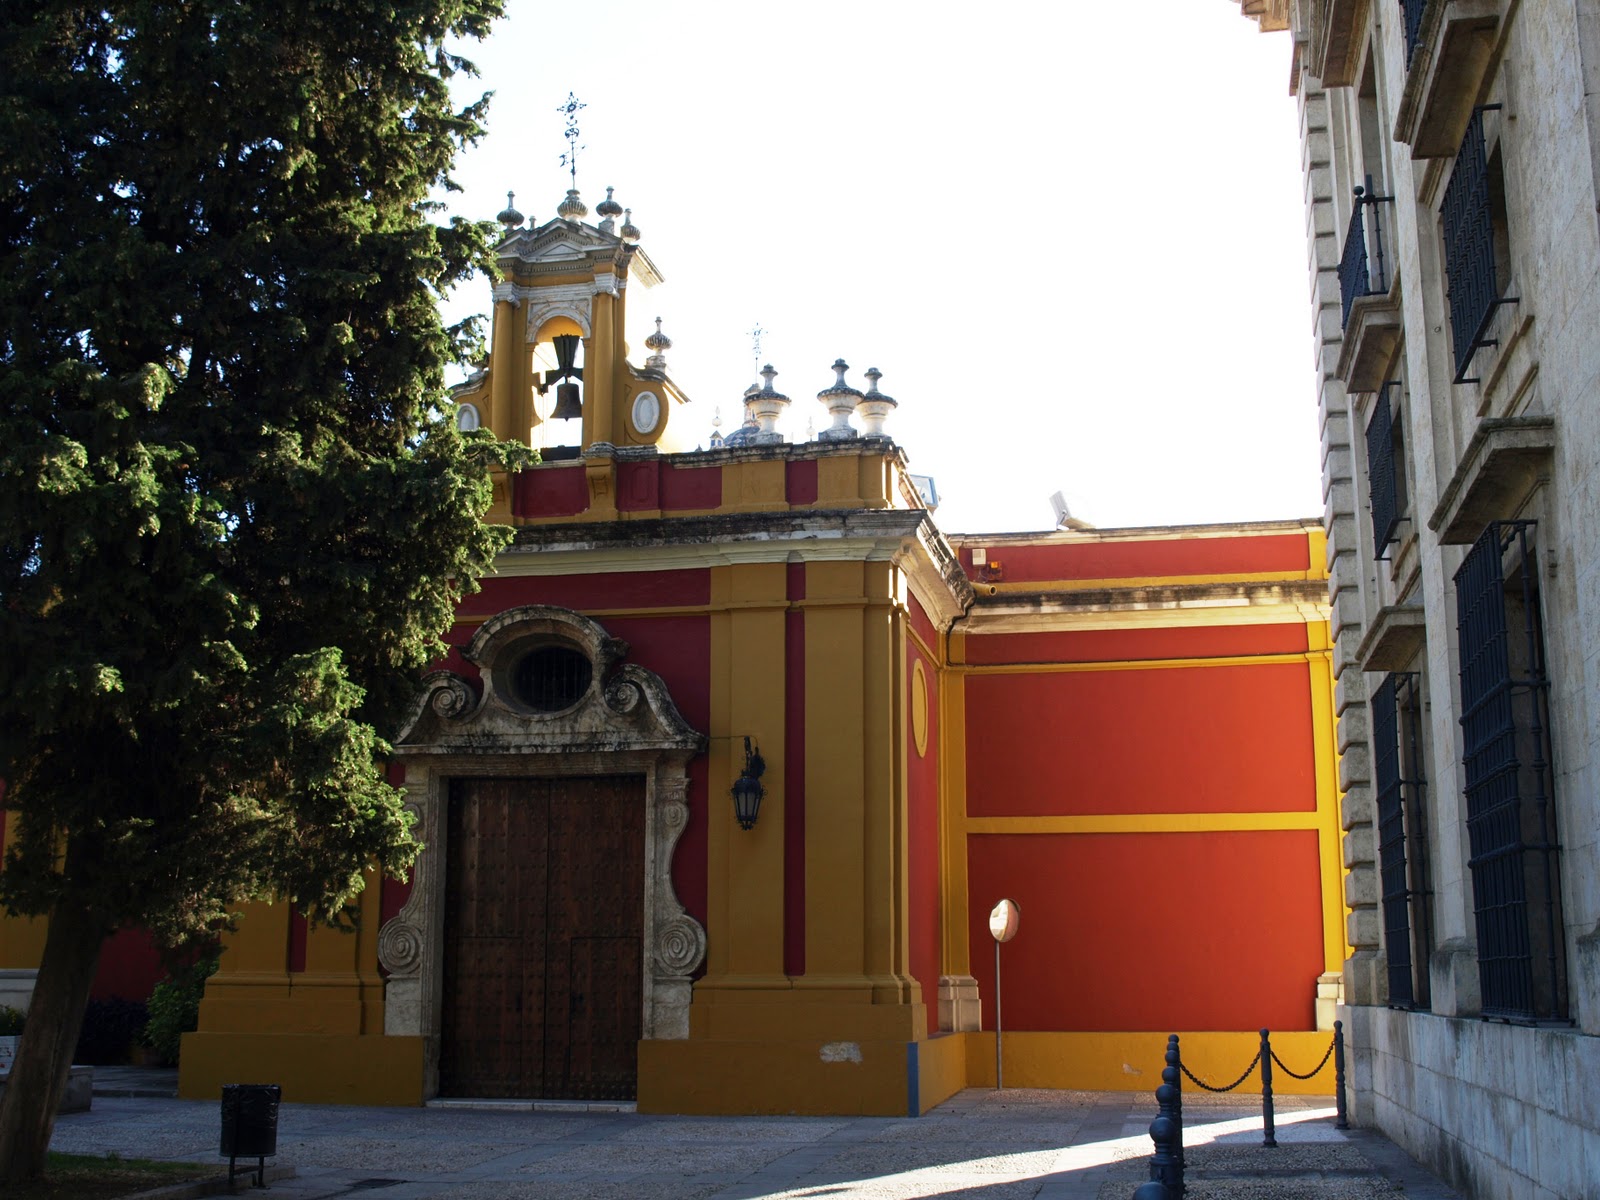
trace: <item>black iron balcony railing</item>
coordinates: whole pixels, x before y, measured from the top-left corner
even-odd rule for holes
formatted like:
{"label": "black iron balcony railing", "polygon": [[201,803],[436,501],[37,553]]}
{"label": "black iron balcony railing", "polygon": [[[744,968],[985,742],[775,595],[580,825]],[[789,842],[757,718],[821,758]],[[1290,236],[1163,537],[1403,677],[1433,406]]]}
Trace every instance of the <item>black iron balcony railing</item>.
{"label": "black iron balcony railing", "polygon": [[[1339,273],[1342,307],[1342,326],[1347,325],[1352,304],[1358,298],[1370,295],[1385,295],[1389,290],[1385,264],[1381,218],[1377,205],[1391,201],[1393,197],[1373,195],[1372,177],[1367,175],[1365,186],[1354,188],[1355,200],[1341,258]],[[1369,244],[1373,251],[1369,260]]]}
{"label": "black iron balcony railing", "polygon": [[[1483,1015],[1509,1019],[1561,1018],[1566,1014],[1564,953],[1550,736],[1549,690],[1540,620],[1534,542],[1536,521],[1491,522],[1456,572],[1467,820]],[[1508,558],[1517,569],[1508,589],[1505,567]]]}
{"label": "black iron balcony railing", "polygon": [[1404,465],[1395,461],[1392,419],[1391,391],[1398,383],[1391,381],[1383,385],[1376,399],[1373,413],[1367,428],[1367,462],[1375,556],[1380,561],[1387,557],[1389,545],[1398,540],[1397,531],[1400,518],[1396,472],[1404,469]]}
{"label": "black iron balcony railing", "polygon": [[1496,234],[1490,173],[1481,114],[1501,108],[1497,104],[1477,107],[1471,117],[1442,203],[1441,214],[1456,383],[1471,382],[1465,374],[1477,348],[1497,343],[1484,336],[1495,311],[1503,303],[1515,302],[1516,297],[1500,297],[1496,269]]}
{"label": "black iron balcony railing", "polygon": [[1428,1008],[1430,1001],[1428,957],[1433,948],[1431,889],[1421,753],[1420,676],[1408,673],[1388,675],[1370,699],[1379,831],[1379,856],[1390,1005]]}
{"label": "black iron balcony railing", "polygon": [[1399,0],[1402,12],[1406,60],[1408,67],[1414,57],[1420,39],[1423,16],[1428,0]]}

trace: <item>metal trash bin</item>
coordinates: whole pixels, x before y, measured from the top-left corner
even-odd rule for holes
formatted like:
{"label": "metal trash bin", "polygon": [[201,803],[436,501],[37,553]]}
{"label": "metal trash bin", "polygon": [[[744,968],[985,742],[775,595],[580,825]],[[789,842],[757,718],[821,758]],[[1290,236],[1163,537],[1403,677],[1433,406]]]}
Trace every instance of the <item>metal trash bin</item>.
{"label": "metal trash bin", "polygon": [[281,1086],[274,1084],[235,1084],[222,1087],[220,1154],[229,1157],[229,1183],[232,1188],[238,1158],[257,1157],[255,1187],[265,1187],[264,1157],[276,1154],[277,1125],[281,1098]]}

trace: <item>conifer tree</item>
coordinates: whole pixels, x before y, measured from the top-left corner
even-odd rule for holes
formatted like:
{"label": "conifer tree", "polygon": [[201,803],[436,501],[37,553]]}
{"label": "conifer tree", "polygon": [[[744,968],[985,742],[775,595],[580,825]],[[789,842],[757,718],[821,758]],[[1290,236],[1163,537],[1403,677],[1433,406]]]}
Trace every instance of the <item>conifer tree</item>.
{"label": "conifer tree", "polygon": [[455,431],[442,374],[471,332],[441,325],[440,294],[489,260],[484,226],[441,219],[429,196],[445,186],[457,150],[480,137],[484,102],[453,105],[448,82],[473,70],[451,47],[485,36],[502,0],[32,0],[0,6],[0,731],[0,772],[9,824],[0,887],[6,912],[48,916],[48,933],[29,1018],[0,1114],[0,1186],[39,1174],[103,939],[133,921],[169,938],[216,928],[246,898],[279,897],[335,921],[371,866],[402,872],[417,852],[399,794],[385,782],[383,758],[421,666],[439,653],[458,598],[488,568],[507,531],[484,525],[489,461],[506,449]]}

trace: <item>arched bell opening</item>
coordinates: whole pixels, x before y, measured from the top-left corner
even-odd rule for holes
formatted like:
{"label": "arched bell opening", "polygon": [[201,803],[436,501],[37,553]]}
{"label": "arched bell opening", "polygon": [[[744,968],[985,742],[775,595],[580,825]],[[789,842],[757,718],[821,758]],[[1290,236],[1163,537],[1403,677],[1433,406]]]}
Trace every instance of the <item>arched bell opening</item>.
{"label": "arched bell opening", "polygon": [[572,316],[556,315],[545,321],[528,344],[529,365],[528,374],[532,391],[530,443],[546,461],[579,457],[583,441],[585,388],[583,382],[588,352],[587,332]]}

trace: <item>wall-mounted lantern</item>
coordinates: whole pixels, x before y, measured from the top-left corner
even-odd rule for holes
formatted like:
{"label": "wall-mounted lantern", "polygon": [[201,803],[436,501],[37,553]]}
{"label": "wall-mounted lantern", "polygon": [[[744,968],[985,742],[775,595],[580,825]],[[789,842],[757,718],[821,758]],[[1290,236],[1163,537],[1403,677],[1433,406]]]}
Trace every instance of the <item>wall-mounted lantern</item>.
{"label": "wall-mounted lantern", "polygon": [[743,830],[750,830],[756,823],[765,790],[759,779],[765,770],[764,760],[758,751],[753,751],[750,737],[746,736],[744,740],[745,762],[742,773],[731,788],[736,819]]}

